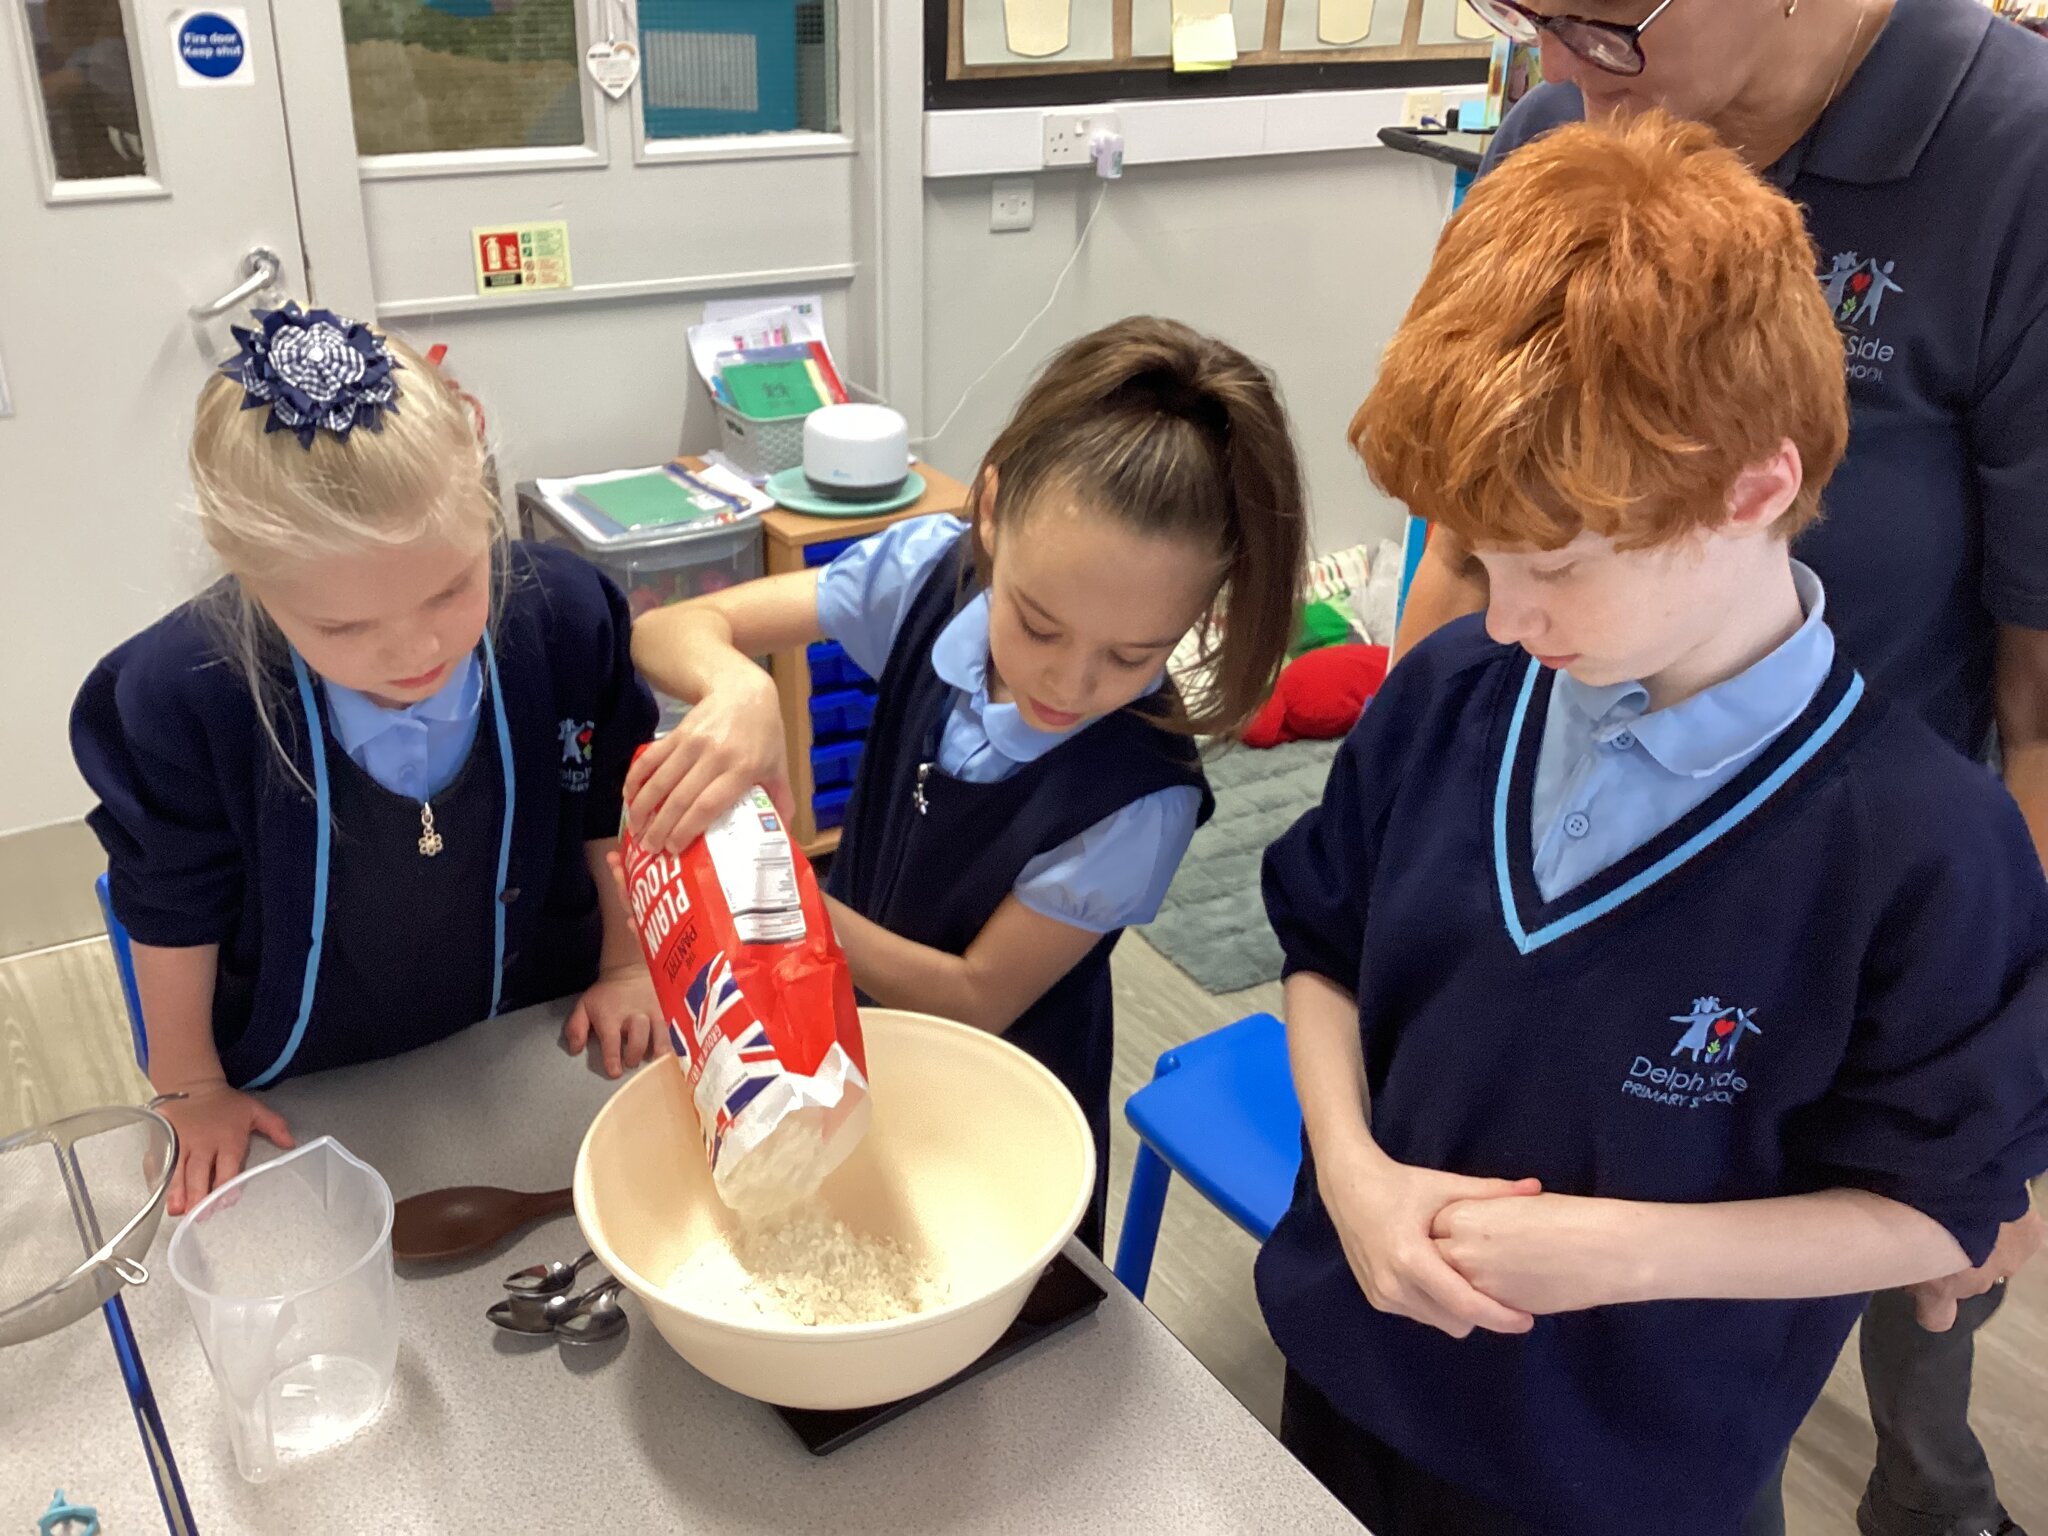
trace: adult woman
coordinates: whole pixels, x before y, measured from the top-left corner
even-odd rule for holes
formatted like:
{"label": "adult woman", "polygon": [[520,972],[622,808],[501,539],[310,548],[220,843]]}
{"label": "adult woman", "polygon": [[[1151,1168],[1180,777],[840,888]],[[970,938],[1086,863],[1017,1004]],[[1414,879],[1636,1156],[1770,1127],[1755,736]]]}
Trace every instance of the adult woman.
{"label": "adult woman", "polygon": [[[1982,756],[1996,722],[2005,777],[2041,849],[2048,850],[2048,441],[2038,424],[2048,404],[2048,47],[1965,0],[1471,0],[1504,33],[1542,46],[1546,81],[1511,113],[1489,153],[1489,165],[1559,122],[1656,106],[1705,122],[1801,204],[1819,252],[1819,277],[1843,336],[1854,436],[1828,494],[1825,520],[1799,540],[1798,555],[1824,580],[1840,645],[1875,686],[1912,707],[1963,752]],[[1967,1424],[1972,1333],[2002,1301],[2002,1283],[2042,1242],[2037,1215],[2009,1227],[1988,1265],[1929,1287],[1877,1296],[1862,1328],[1862,1350],[1880,1453],[1858,1520],[1869,1536],[1975,1536],[2008,1528],[1986,1461]],[[1484,606],[1483,574],[1461,549],[1437,539],[1419,569],[1396,655],[1452,617]]]}

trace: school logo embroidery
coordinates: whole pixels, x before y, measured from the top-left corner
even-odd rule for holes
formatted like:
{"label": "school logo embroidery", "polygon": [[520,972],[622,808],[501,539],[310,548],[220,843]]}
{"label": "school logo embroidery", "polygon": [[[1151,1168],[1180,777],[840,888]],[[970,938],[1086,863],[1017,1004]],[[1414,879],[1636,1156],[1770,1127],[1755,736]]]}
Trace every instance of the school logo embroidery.
{"label": "school logo embroidery", "polygon": [[1877,332],[1888,295],[1905,293],[1903,285],[1895,278],[1896,261],[1862,257],[1857,251],[1836,252],[1820,282],[1830,310],[1844,339],[1846,373],[1851,380],[1879,382],[1884,378],[1884,366],[1896,356],[1896,348]]}
{"label": "school logo embroidery", "polygon": [[[1736,1055],[1745,1038],[1764,1034],[1751,1009],[1723,1005],[1718,996],[1697,997],[1688,1012],[1668,1016],[1670,1023],[1685,1027],[1662,1063],[1646,1055],[1636,1055],[1621,1088],[1624,1094],[1673,1107],[1696,1109],[1707,1105],[1730,1104],[1749,1087],[1747,1080],[1733,1069]],[[1691,1063],[1670,1064],[1674,1058],[1683,1056]]]}
{"label": "school logo embroidery", "polygon": [[1672,1057],[1686,1052],[1696,1065],[1704,1059],[1708,1065],[1731,1063],[1745,1034],[1762,1034],[1748,1010],[1722,1007],[1718,998],[1710,996],[1696,999],[1691,1014],[1671,1016],[1671,1023],[1686,1024],[1687,1029],[1671,1052]]}
{"label": "school logo embroidery", "polygon": [[592,776],[591,763],[593,756],[594,722],[565,718],[557,726],[562,750],[562,783],[565,790],[578,793],[588,790]]}

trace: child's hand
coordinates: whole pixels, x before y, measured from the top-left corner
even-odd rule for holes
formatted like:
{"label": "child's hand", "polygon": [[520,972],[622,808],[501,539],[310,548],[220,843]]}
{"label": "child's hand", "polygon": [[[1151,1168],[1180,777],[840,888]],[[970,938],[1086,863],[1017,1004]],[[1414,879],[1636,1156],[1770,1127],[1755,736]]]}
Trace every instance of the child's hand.
{"label": "child's hand", "polygon": [[1931,1281],[1905,1287],[1915,1304],[1917,1323],[1928,1332],[1945,1332],[1955,1324],[1959,1301],[1982,1295],[2013,1276],[2041,1249],[2048,1231],[2039,1212],[2030,1210],[2025,1216],[2002,1226],[1993,1253],[1984,1265]]}
{"label": "child's hand", "polygon": [[1580,1310],[1621,1300],[1631,1293],[1631,1260],[1626,1225],[1615,1220],[1622,1202],[1551,1194],[1516,1200],[1458,1200],[1438,1210],[1431,1229],[1443,1261],[1474,1288],[1508,1306],[1536,1316]]}
{"label": "child's hand", "polygon": [[260,1134],[283,1150],[296,1145],[283,1117],[251,1095],[232,1088],[221,1079],[184,1088],[184,1097],[167,1100],[158,1107],[179,1134],[178,1161],[166,1193],[166,1214],[183,1216],[214,1188],[242,1172],[252,1134]]}
{"label": "child's hand", "polygon": [[1523,1333],[1534,1325],[1530,1314],[1461,1275],[1440,1252],[1431,1230],[1445,1208],[1521,1205],[1541,1188],[1538,1182],[1474,1178],[1396,1163],[1375,1150],[1369,1154],[1355,1152],[1317,1161],[1319,1187],[1355,1277],[1374,1308],[1432,1326],[1455,1338],[1465,1338],[1475,1327],[1498,1333]]}
{"label": "child's hand", "polygon": [[767,673],[751,665],[730,685],[712,693],[695,705],[672,732],[651,744],[630,767],[624,788],[629,824],[641,845],[678,853],[735,804],[756,783],[766,789],[787,822],[792,814],[786,749],[775,688]]}
{"label": "child's hand", "polygon": [[645,964],[637,958],[601,974],[596,982],[586,990],[566,1024],[562,1038],[563,1049],[571,1055],[580,1055],[595,1038],[605,1075],[614,1078],[667,1050],[667,1031],[659,1026],[660,1010]]}

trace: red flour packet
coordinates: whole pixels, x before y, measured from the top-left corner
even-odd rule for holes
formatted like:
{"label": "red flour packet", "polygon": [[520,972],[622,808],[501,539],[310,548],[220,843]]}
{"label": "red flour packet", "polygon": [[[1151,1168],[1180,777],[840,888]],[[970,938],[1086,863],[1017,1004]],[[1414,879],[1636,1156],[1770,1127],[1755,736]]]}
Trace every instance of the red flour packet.
{"label": "red flour packet", "polygon": [[628,901],[680,1066],[688,1078],[716,1187],[728,1206],[748,1214],[775,1210],[811,1193],[851,1153],[870,1121],[865,1056],[853,984],[810,864],[796,848],[766,792],[757,788],[679,855],[647,851],[626,831],[622,846]]}

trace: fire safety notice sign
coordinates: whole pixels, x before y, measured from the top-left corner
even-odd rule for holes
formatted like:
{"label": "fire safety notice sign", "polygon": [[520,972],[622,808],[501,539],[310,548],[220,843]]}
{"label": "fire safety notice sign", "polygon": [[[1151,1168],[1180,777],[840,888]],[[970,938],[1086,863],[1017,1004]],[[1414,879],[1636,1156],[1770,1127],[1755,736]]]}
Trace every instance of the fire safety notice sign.
{"label": "fire safety notice sign", "polygon": [[569,288],[572,284],[567,223],[561,221],[473,228],[472,252],[477,292],[485,297]]}

